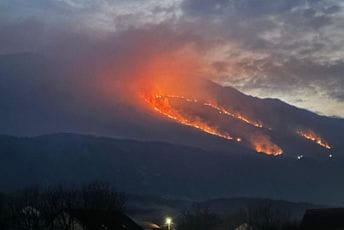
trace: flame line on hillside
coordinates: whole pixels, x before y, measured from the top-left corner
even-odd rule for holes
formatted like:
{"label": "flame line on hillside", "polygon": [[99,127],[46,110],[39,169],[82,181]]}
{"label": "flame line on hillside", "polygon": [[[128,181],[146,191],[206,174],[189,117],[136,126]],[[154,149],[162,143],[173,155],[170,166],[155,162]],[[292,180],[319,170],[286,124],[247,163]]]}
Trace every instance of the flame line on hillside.
{"label": "flame line on hillside", "polygon": [[[227,133],[221,132],[216,128],[209,125],[204,122],[198,121],[193,121],[187,118],[180,113],[174,109],[172,107],[169,103],[168,101],[164,101],[166,97],[159,95],[155,95],[157,96],[150,97],[150,100],[148,97],[144,97],[145,101],[157,112],[172,120],[177,121],[177,122],[186,126],[192,127],[214,136],[220,137],[224,139],[231,140],[239,142],[241,141],[241,138],[235,138],[231,136],[231,135]],[[159,101],[163,101],[163,103],[159,103]]]}
{"label": "flame line on hillside", "polygon": [[229,110],[219,106],[209,103],[204,103],[203,105],[207,106],[216,110],[221,114],[223,113],[224,114],[230,116],[239,120],[243,122],[258,128],[263,128],[263,125],[260,123],[253,121],[250,120],[239,114],[234,113],[230,111]]}
{"label": "flame line on hillside", "polygon": [[321,146],[322,147],[330,150],[332,148],[327,142],[327,141],[317,135],[312,131],[305,131],[307,132],[301,131],[300,130],[296,132],[302,137],[315,143]]}
{"label": "flame line on hillside", "polygon": [[160,94],[160,97],[165,97],[179,99],[186,100],[184,101],[195,103],[201,103],[205,106],[206,106],[218,111],[218,113],[227,115],[234,118],[239,120],[243,122],[253,126],[257,128],[263,128],[263,125],[259,122],[253,121],[246,117],[238,113],[233,112],[221,106],[219,106],[209,102],[202,102],[198,101],[200,100],[187,98],[183,96],[170,95],[162,96]]}
{"label": "flame line on hillside", "polygon": [[[243,140],[240,138],[235,138],[227,132],[221,131],[216,127],[211,126],[202,120],[197,120],[198,118],[196,115],[196,120],[189,118],[176,109],[170,104],[170,99],[174,98],[179,99],[192,103],[199,103],[202,105],[207,106],[215,110],[221,114],[223,113],[221,107],[195,99],[187,98],[183,96],[167,95],[155,94],[150,93],[142,95],[146,103],[156,112],[170,119],[175,121],[180,124],[194,128],[204,132],[211,135],[219,137],[225,139],[240,142]],[[283,150],[277,145],[270,141],[270,138],[265,136],[260,136],[256,138],[258,139],[251,140],[251,145],[256,152],[274,156],[277,156],[283,154]]]}
{"label": "flame line on hillside", "polygon": [[260,136],[262,137],[259,137],[255,140],[253,142],[254,149],[259,153],[263,153],[269,155],[278,156],[283,154],[283,149],[282,149],[277,145],[275,143],[271,142],[269,138],[264,136]]}

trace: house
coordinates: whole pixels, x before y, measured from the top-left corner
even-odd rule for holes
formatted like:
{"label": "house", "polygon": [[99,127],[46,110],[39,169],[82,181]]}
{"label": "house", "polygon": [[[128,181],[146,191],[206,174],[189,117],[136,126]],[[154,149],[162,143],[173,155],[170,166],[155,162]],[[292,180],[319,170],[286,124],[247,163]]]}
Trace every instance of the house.
{"label": "house", "polygon": [[158,227],[160,226],[154,223],[143,221],[138,223],[144,230],[158,230],[162,228]]}
{"label": "house", "polygon": [[253,229],[252,226],[248,225],[250,224],[244,223],[242,224],[236,228],[234,229],[237,230],[252,230]]}
{"label": "house", "polygon": [[330,208],[328,209],[312,209],[306,210],[306,211],[302,220],[301,225],[301,229],[304,230],[338,230],[344,230],[344,208]]}
{"label": "house", "polygon": [[142,228],[126,215],[122,213],[114,211],[100,210],[71,210],[67,212],[69,216],[73,219],[73,224],[77,230],[144,230]]}

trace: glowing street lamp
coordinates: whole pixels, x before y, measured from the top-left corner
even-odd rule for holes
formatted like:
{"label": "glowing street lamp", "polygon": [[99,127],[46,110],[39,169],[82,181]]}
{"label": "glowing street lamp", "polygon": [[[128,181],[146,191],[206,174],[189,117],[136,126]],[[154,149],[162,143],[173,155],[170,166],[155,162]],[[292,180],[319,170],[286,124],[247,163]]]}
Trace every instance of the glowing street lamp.
{"label": "glowing street lamp", "polygon": [[171,230],[172,219],[169,217],[167,217],[165,221],[166,224],[168,228],[168,230]]}

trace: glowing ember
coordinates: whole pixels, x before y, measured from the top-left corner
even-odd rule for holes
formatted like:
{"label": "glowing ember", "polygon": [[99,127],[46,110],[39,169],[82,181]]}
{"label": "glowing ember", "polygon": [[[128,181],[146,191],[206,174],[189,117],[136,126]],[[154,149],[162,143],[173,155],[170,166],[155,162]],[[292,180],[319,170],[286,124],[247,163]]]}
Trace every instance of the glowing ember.
{"label": "glowing ember", "polygon": [[180,112],[173,108],[170,104],[168,98],[160,95],[156,95],[154,96],[146,96],[144,97],[146,102],[157,112],[181,124],[192,127],[212,135],[223,138],[228,140],[232,140],[241,141],[240,137],[235,139],[232,136],[227,133],[219,131],[216,127],[213,127],[207,124],[199,119],[191,119],[184,115]]}
{"label": "glowing ember", "polygon": [[314,133],[314,132],[310,130],[305,132],[303,131],[297,131],[298,134],[306,139],[307,139],[314,142],[322,147],[327,149],[331,149],[331,146],[326,142],[328,141],[326,141]]}

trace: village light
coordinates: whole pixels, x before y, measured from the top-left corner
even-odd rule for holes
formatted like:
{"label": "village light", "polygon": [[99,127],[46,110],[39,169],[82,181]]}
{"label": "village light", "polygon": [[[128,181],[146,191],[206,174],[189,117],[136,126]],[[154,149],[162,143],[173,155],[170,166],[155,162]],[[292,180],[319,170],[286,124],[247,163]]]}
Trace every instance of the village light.
{"label": "village light", "polygon": [[167,217],[166,220],[166,224],[168,228],[168,230],[171,230],[172,219],[169,217]]}

